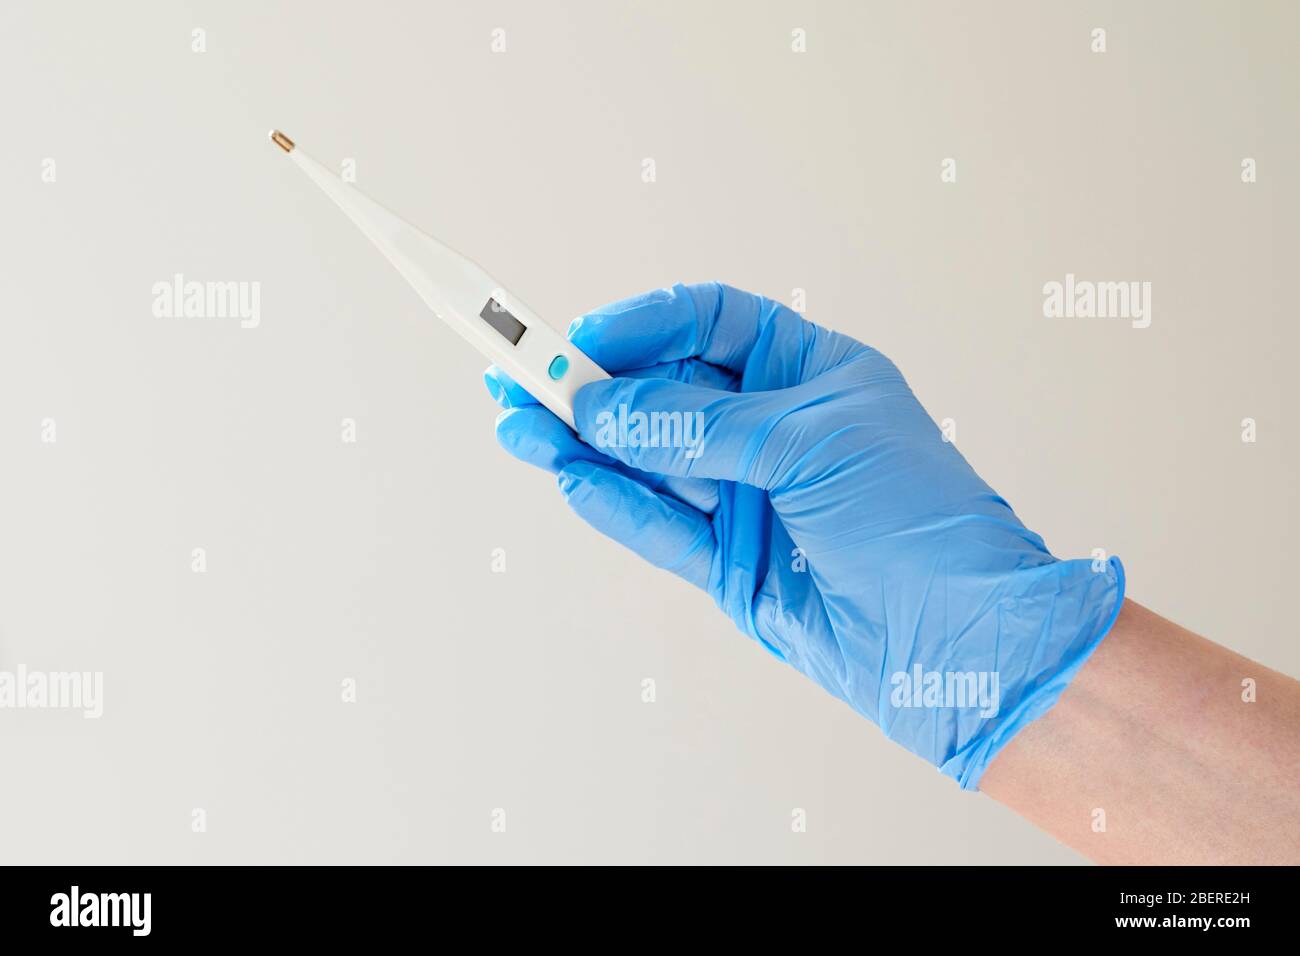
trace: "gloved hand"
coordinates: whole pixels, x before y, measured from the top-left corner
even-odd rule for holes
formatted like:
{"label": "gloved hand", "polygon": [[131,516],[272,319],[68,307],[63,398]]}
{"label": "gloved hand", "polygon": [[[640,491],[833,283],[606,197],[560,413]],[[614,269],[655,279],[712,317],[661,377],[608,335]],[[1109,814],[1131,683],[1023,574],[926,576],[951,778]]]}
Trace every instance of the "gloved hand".
{"label": "gloved hand", "polygon": [[941,434],[892,362],[869,346],[807,322],[783,305],[718,283],[654,291],[584,315],[571,324],[568,338],[615,378],[581,388],[574,404],[579,437],[494,366],[485,373],[490,392],[507,409],[496,419],[499,442],[516,457],[555,472],[567,503],[587,522],[652,562],[707,590],[740,629],[881,727],[884,733],[973,790],[992,759],[1021,728],[1050,709],[1117,617],[1125,587],[1120,561],[1057,560]]}

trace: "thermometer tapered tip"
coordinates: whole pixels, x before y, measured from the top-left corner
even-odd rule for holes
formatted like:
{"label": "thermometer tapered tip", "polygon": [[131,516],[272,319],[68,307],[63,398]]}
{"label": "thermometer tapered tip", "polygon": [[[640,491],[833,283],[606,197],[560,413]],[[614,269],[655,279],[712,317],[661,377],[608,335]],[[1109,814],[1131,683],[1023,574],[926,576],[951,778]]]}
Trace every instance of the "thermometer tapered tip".
{"label": "thermometer tapered tip", "polygon": [[287,153],[292,151],[295,145],[293,141],[284,134],[278,130],[272,130],[269,135],[272,142],[276,144]]}

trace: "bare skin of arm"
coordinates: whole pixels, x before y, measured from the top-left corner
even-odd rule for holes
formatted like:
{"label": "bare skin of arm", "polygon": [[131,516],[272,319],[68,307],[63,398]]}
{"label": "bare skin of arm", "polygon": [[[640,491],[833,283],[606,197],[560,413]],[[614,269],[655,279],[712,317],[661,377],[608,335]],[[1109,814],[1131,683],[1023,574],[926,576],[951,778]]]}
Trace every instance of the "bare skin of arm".
{"label": "bare skin of arm", "polygon": [[[979,789],[1087,857],[1104,864],[1300,864],[1300,683],[1198,636],[1129,600],[1111,631],[1051,711],[1025,729],[994,759],[981,780]],[[1254,680],[1254,702],[1243,699],[1247,677]]]}

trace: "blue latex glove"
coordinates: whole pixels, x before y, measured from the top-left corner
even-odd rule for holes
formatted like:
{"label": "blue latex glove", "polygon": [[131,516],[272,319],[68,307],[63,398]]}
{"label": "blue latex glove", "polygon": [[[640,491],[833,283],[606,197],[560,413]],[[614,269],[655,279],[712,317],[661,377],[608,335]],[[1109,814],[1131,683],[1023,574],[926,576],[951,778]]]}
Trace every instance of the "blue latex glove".
{"label": "blue latex glove", "polygon": [[[1120,561],[1057,560],[941,434],[892,362],[869,346],[807,322],[781,304],[715,283],[659,290],[600,309],[573,321],[568,338],[616,378],[582,388],[575,399],[579,438],[496,367],[485,373],[490,392],[506,409],[497,419],[498,440],[515,456],[556,473],[564,499],[591,526],[708,592],[740,629],[878,725],[885,734],[974,790],[986,766],[1021,728],[1050,709],[1117,617],[1125,585]],[[702,421],[702,441],[690,426]]]}

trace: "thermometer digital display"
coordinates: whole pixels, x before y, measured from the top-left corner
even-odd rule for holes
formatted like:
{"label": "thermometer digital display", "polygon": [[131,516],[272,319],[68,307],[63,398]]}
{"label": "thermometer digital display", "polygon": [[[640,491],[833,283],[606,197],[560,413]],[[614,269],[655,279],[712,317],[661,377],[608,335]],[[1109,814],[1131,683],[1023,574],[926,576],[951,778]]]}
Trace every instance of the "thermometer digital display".
{"label": "thermometer digital display", "polygon": [[490,298],[479,316],[500,333],[512,345],[517,345],[527,328],[494,299]]}

